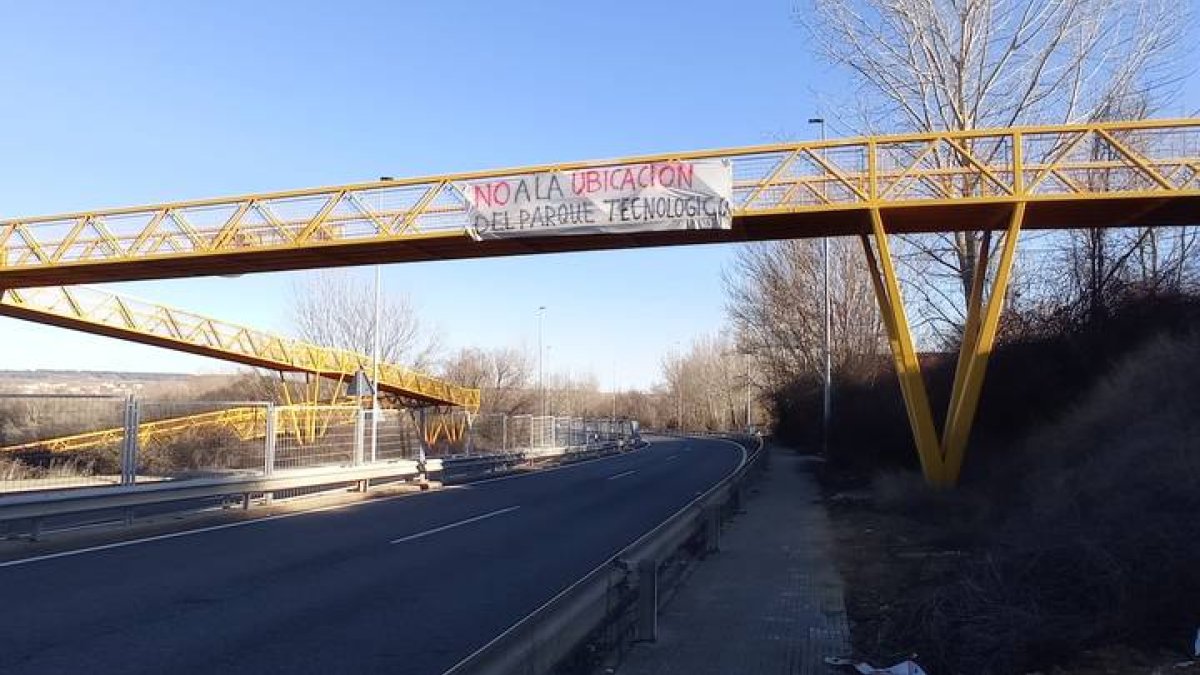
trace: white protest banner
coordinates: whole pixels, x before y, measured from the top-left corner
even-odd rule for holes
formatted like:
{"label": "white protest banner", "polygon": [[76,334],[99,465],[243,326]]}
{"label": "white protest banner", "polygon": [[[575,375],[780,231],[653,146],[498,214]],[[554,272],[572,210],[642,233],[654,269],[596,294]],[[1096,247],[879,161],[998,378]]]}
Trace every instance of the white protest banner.
{"label": "white protest banner", "polygon": [[598,234],[668,230],[729,229],[731,225],[732,168],[728,160],[679,160],[552,171],[485,180],[457,182],[453,185],[465,198],[473,237],[479,240],[556,235]]}

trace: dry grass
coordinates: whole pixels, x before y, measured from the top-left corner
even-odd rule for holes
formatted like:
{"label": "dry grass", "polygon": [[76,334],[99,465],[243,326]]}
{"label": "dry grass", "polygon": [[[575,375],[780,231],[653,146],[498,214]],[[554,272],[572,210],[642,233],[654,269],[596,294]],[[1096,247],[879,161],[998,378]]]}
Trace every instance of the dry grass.
{"label": "dry grass", "polygon": [[70,458],[53,461],[45,465],[32,464],[13,458],[0,458],[0,483],[27,480],[62,479],[81,478],[95,475],[95,467],[94,462],[81,458]]}
{"label": "dry grass", "polygon": [[1058,421],[1044,426],[1005,458],[993,457],[990,468],[997,480],[943,494],[929,492],[911,475],[883,475],[874,482],[875,508],[889,517],[908,519],[894,528],[909,532],[907,553],[938,553],[963,548],[971,555],[937,561],[939,578],[915,577],[911,586],[880,603],[889,616],[875,624],[873,642],[881,652],[916,651],[932,673],[1023,673],[1067,661],[1084,651],[1121,643],[1149,650],[1184,647],[1200,622],[1200,416],[1200,334],[1157,339],[1122,361]]}

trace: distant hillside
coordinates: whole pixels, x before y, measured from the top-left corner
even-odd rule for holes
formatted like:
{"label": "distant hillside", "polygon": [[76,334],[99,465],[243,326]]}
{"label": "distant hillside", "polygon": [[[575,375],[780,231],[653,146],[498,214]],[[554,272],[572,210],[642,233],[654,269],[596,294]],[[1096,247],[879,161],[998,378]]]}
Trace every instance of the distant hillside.
{"label": "distant hillside", "polygon": [[0,369],[0,379],[96,379],[119,380],[155,381],[184,379],[204,376],[182,373],[136,372],[75,370],[47,369],[19,370],[8,370]]}
{"label": "distant hillside", "polygon": [[132,394],[146,395],[197,394],[227,385],[237,377],[237,373],[221,374],[201,374],[146,372],[96,371],[45,369],[27,370],[0,370],[0,395],[59,394]]}

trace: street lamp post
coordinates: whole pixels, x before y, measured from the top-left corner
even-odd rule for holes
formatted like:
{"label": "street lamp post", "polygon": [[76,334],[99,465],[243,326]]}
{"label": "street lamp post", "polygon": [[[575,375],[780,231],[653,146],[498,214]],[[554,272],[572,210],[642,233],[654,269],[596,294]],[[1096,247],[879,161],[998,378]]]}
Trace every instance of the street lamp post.
{"label": "street lamp post", "polygon": [[543,318],[546,308],[545,306],[539,306],[538,309],[538,382],[541,413],[542,418],[546,416],[546,400],[544,380],[544,357],[543,334]]}
{"label": "street lamp post", "polygon": [[[822,446],[822,453],[827,455],[831,413],[831,309],[829,275],[829,237],[822,237],[824,328],[824,366],[823,391]],[[826,127],[824,118],[810,118],[807,123],[820,125],[821,142],[826,141]],[[822,193],[824,193],[824,182],[822,182]],[[826,151],[822,146],[822,156]]]}
{"label": "street lamp post", "polygon": [[612,389],[612,411],[610,420],[615,423],[617,407],[617,386],[616,363],[615,356],[612,362],[612,379],[611,383]]}
{"label": "street lamp post", "polygon": [[[372,462],[377,459],[380,411],[379,400],[379,384],[381,353],[381,306],[382,302],[381,283],[381,265],[376,264],[374,272],[374,304],[372,356],[372,376],[371,380],[372,400],[371,416],[372,420],[372,435],[370,456]],[[388,182],[395,180],[390,176],[380,176],[379,181]]]}

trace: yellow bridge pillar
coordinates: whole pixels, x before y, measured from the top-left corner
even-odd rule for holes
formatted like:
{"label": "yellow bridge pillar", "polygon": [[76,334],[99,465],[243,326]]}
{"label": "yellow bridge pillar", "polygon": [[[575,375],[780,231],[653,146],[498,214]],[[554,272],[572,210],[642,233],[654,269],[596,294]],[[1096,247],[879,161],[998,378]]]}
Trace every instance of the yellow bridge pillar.
{"label": "yellow bridge pillar", "polygon": [[1004,299],[1006,295],[1016,248],[1026,209],[1025,202],[1016,202],[1012,209],[990,291],[985,299],[984,294],[990,257],[991,233],[986,230],[973,274],[973,283],[967,306],[967,316],[944,428],[940,436],[934,422],[926,385],[912,336],[889,244],[883,215],[879,208],[871,208],[871,233],[861,237],[871,277],[887,333],[909,422],[925,479],[932,486],[946,488],[957,483],[977,409],[989,357],[993,349]]}

